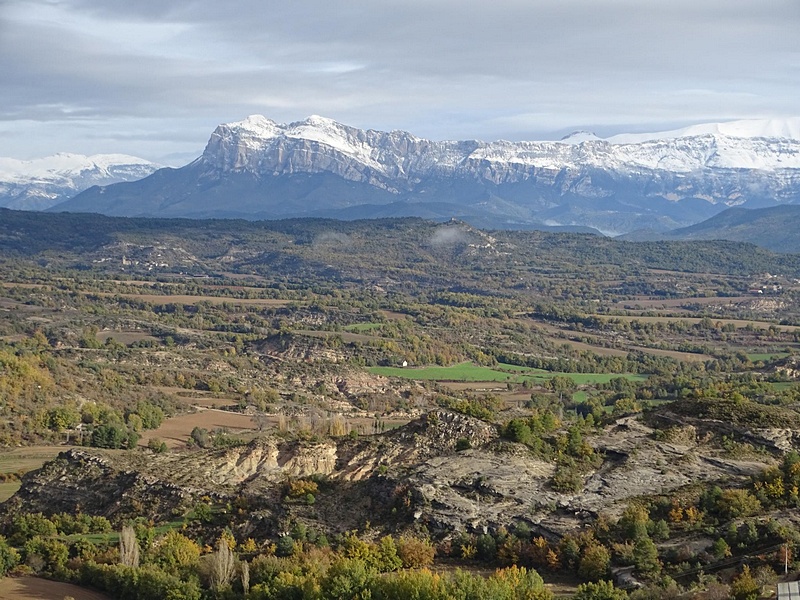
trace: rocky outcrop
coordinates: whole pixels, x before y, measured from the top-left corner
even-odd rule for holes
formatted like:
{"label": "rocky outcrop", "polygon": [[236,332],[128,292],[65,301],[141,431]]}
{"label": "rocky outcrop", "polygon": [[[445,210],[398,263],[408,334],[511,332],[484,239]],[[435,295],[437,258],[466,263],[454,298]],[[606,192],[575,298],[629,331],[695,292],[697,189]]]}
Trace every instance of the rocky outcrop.
{"label": "rocky outcrop", "polygon": [[[558,493],[549,485],[555,465],[532,454],[526,446],[501,440],[493,425],[456,413],[439,409],[399,429],[376,436],[318,441],[289,441],[268,437],[234,449],[153,455],[142,452],[67,451],[35,473],[27,475],[19,492],[8,504],[30,511],[82,511],[121,520],[134,514],[158,518],[181,513],[204,495],[226,503],[237,497],[246,498],[251,510],[234,517],[242,531],[275,534],[288,520],[302,518],[319,530],[342,531],[370,521],[372,525],[403,528],[423,524],[434,533],[444,535],[457,531],[483,532],[521,520],[542,534],[554,538],[601,514],[619,514],[629,499],[646,494],[665,493],[693,483],[745,480],[765,467],[764,461],[730,459],[703,445],[703,439],[691,425],[674,428],[673,435],[654,437],[654,430],[632,417],[621,419],[591,441],[606,458],[596,471],[585,474],[583,489],[573,494]],[[311,477],[323,483],[312,507],[285,498],[286,481]]]}
{"label": "rocky outcrop", "polygon": [[220,497],[219,491],[212,489],[181,485],[169,479],[156,476],[143,470],[132,468],[101,452],[74,449],[62,453],[55,459],[47,463],[40,469],[25,475],[20,489],[7,505],[7,509],[18,507],[29,512],[55,513],[60,512],[76,513],[80,512],[105,516],[114,521],[139,516],[157,520],[169,519],[176,510],[184,510],[202,496]]}

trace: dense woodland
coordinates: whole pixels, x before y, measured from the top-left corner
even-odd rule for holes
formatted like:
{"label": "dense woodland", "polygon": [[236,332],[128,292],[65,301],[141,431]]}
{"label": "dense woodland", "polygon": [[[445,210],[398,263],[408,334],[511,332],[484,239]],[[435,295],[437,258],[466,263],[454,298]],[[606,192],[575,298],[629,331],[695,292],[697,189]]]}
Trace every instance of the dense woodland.
{"label": "dense woodland", "polygon": [[[493,453],[509,452],[553,465],[547,488],[566,498],[582,492],[588,477],[609,463],[601,440],[624,419],[640,421],[657,443],[680,445],[687,436],[707,460],[738,461],[750,467],[747,475],[651,491],[550,537],[521,520],[457,532],[411,519],[413,498],[394,507],[390,518],[343,531],[311,513],[330,482],[320,476],[287,477],[275,495],[285,514],[281,527],[241,536],[250,507],[206,497],[161,523],[135,514],[30,512],[12,498],[3,510],[0,567],[4,572],[35,573],[94,587],[119,598],[553,598],[768,598],[785,565],[796,574],[795,549],[800,541],[800,456],[792,434],[781,444],[759,432],[799,428],[800,257],[730,242],[624,242],[582,234],[481,231],[458,222],[435,223],[414,219],[356,222],[305,220],[262,222],[117,219],[92,215],[47,215],[0,210],[0,437],[7,497],[23,484],[30,466],[14,464],[13,453],[26,448],[96,448],[130,457],[199,453],[247,446],[265,435],[300,444],[332,439],[369,440],[444,408],[490,425],[501,439]],[[158,435],[166,424],[208,408],[253,418],[253,428],[191,427],[178,442]],[[471,448],[467,438],[457,440],[454,453]]]}

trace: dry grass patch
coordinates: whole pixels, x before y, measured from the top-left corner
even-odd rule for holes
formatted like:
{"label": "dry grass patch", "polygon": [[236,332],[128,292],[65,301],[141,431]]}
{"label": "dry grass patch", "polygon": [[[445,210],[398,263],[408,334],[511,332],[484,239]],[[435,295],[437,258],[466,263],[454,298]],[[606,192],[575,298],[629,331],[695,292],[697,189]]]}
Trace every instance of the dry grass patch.
{"label": "dry grass patch", "polygon": [[0,503],[4,502],[10,498],[18,491],[21,486],[21,482],[17,481],[9,482],[0,483]]}
{"label": "dry grass patch", "polygon": [[143,332],[137,331],[127,331],[105,330],[97,333],[95,338],[99,341],[104,343],[110,338],[121,344],[127,345],[144,340],[158,341],[158,339],[153,336]]}
{"label": "dry grass patch", "polygon": [[203,409],[196,412],[165,419],[160,427],[154,430],[145,431],[138,445],[145,446],[152,438],[158,438],[165,442],[168,448],[179,448],[185,446],[194,428],[198,427],[211,431],[217,429],[226,429],[233,433],[248,433],[259,430],[259,426],[251,416],[217,409]]}

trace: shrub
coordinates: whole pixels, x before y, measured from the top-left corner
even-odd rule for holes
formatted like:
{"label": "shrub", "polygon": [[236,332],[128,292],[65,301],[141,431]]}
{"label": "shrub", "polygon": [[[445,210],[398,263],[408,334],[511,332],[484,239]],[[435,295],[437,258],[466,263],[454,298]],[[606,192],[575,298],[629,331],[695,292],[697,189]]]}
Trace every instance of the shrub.
{"label": "shrub", "polygon": [[294,480],[288,480],[285,485],[285,495],[292,499],[296,499],[300,498],[307,499],[308,495],[315,496],[318,492],[318,485],[315,481],[307,479],[298,479]]}
{"label": "shrub", "polygon": [[471,448],[471,443],[469,439],[464,437],[461,437],[456,440],[455,451],[461,451],[466,450]]}
{"label": "shrub", "polygon": [[495,540],[490,534],[485,534],[478,537],[476,543],[476,548],[478,557],[486,561],[493,561],[497,555],[497,545]]}
{"label": "shrub", "polygon": [[195,444],[201,448],[207,448],[211,446],[211,441],[209,433],[207,429],[198,427],[195,427],[192,431],[190,435],[191,439]]}
{"label": "shrub", "polygon": [[5,576],[7,572],[16,566],[19,562],[20,558],[18,553],[14,548],[9,545],[4,537],[0,536],[0,577]]}
{"label": "shrub", "polygon": [[372,587],[372,598],[379,600],[391,600],[405,598],[414,598],[420,600],[431,600],[449,598],[454,597],[447,594],[445,578],[426,569],[412,572],[407,571],[376,579]]}
{"label": "shrub", "polygon": [[163,453],[167,451],[167,446],[165,442],[158,438],[151,438],[148,442],[148,449],[156,453]]}
{"label": "shrub", "polygon": [[198,584],[193,580],[182,580],[175,576],[164,572],[153,565],[137,568],[119,565],[96,564],[88,561],[82,565],[79,574],[79,580],[81,584],[95,587],[104,591],[115,597],[127,600],[161,600],[165,599],[186,600],[200,600],[201,596]]}
{"label": "shrub", "polygon": [[40,571],[44,570],[52,573],[64,567],[69,556],[68,546],[54,538],[44,538],[37,536],[25,543],[23,549],[23,553],[25,557],[25,562],[35,570]]}
{"label": "shrub", "polygon": [[511,441],[525,444],[529,442],[532,436],[532,432],[530,427],[524,419],[516,418],[518,419],[512,419],[506,426],[503,432],[503,436]]}
{"label": "shrub", "polygon": [[22,513],[14,516],[8,528],[9,540],[13,546],[19,546],[25,543],[29,539],[35,536],[49,537],[57,535],[57,528],[55,524],[41,513]]}
{"label": "shrub", "polygon": [[332,600],[350,600],[356,598],[370,598],[370,592],[375,576],[374,572],[368,568],[364,561],[357,559],[340,559],[332,564],[320,584],[324,598]]}
{"label": "shrub", "polygon": [[276,555],[280,557],[287,557],[293,555],[295,551],[295,540],[291,536],[286,535],[279,537],[278,541],[276,544]]}
{"label": "shrub", "polygon": [[733,519],[746,516],[750,516],[759,512],[761,508],[761,504],[757,498],[744,489],[728,489],[723,491],[721,497],[718,499],[716,508],[720,516],[725,519]]}
{"label": "shrub", "polygon": [[760,595],[760,586],[751,573],[748,565],[745,565],[741,574],[735,578],[731,584],[731,598],[734,600],[757,600]]}
{"label": "shrub", "polygon": [[552,593],[545,588],[543,580],[535,570],[514,566],[499,570],[487,579],[488,587],[487,594],[480,597],[493,598],[514,598],[530,600],[552,600]]}
{"label": "shrub", "polygon": [[583,487],[583,479],[580,468],[577,465],[574,460],[568,458],[560,461],[555,470],[551,480],[551,485],[554,490],[564,493],[574,493],[580,491]]}
{"label": "shrub", "polygon": [[580,560],[578,572],[582,578],[590,580],[598,580],[607,575],[611,557],[610,551],[602,544],[594,543],[585,548]]}
{"label": "shrub", "polygon": [[180,575],[191,571],[198,563],[200,555],[200,548],[197,543],[176,531],[172,530],[155,543],[154,562],[169,574]]}
{"label": "shrub", "polygon": [[435,555],[435,550],[430,540],[411,536],[402,536],[397,543],[397,553],[401,560],[404,568],[420,568],[430,566],[433,562]]}
{"label": "shrub", "polygon": [[581,584],[577,589],[576,593],[571,600],[627,600],[628,594],[623,590],[615,588],[613,584],[609,581],[600,581],[595,583],[589,583]]}

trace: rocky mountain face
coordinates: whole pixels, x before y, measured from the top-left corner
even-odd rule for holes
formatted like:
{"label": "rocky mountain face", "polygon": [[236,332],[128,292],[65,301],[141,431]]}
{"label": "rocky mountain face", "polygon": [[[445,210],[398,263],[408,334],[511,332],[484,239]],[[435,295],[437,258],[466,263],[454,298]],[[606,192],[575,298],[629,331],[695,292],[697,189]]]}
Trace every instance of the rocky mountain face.
{"label": "rocky mountain face", "polygon": [[161,166],[139,158],[120,154],[87,156],[75,154],[58,154],[53,156],[29,161],[24,161],[7,158],[0,158],[0,207],[4,207],[22,210],[44,210],[68,199],[91,186],[110,184],[141,179],[155,172]]}
{"label": "rocky mountain face", "polygon": [[[692,128],[659,136],[618,136],[607,141],[583,131],[559,141],[531,142],[429,141],[401,131],[386,132],[356,129],[319,116],[283,126],[259,115],[239,122],[220,125],[213,133],[202,156],[184,168],[162,170],[141,181],[91,189],[58,206],[56,210],[91,211],[114,215],[271,218],[310,216],[349,218],[412,216],[443,219],[457,217],[482,227],[537,228],[550,226],[591,227],[607,233],[622,233],[644,228],[663,231],[699,222],[731,206],[759,207],[800,202],[800,140],[789,137],[762,137],[757,130]],[[764,129],[776,135],[792,135],[792,129]]]}
{"label": "rocky mountain face", "polygon": [[[744,481],[765,467],[765,462],[731,459],[704,442],[703,424],[668,413],[673,430],[669,440],[658,440],[652,428],[635,417],[623,417],[591,441],[605,458],[597,470],[584,474],[582,488],[574,493],[559,493],[550,484],[555,465],[531,452],[526,446],[500,439],[494,425],[450,411],[436,410],[398,429],[372,437],[295,441],[265,436],[238,448],[152,455],[72,448],[39,470],[25,475],[21,489],[4,507],[10,512],[22,507],[29,512],[81,511],[123,522],[133,515],[157,519],[188,511],[199,498],[245,503],[249,510],[238,513],[237,535],[276,534],[289,522],[301,519],[320,531],[340,533],[369,521],[380,527],[406,528],[422,523],[437,537],[464,531],[479,533],[513,522],[525,522],[542,535],[556,537],[602,514],[618,514],[630,499],[657,491],[665,493],[693,482]],[[324,480],[313,506],[287,498],[286,482],[312,477]],[[747,432],[768,448],[785,443],[792,430]]]}

